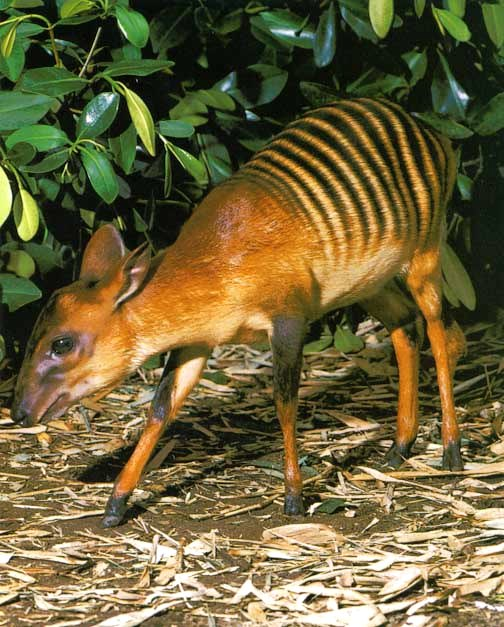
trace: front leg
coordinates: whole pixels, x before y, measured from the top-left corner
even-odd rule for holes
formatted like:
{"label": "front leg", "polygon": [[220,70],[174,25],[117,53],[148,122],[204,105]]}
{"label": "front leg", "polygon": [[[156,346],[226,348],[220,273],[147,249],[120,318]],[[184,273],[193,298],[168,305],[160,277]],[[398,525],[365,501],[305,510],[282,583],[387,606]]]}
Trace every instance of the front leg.
{"label": "front leg", "polygon": [[102,526],[107,527],[117,526],[121,521],[125,513],[128,499],[139,482],[144,469],[167,424],[174,420],[181,406],[199,379],[207,361],[210,351],[207,347],[197,346],[191,346],[172,351],[165,367],[149,410],[147,424],[133,453],[125,466],[117,478],[111,495],[106,506]]}
{"label": "front leg", "polygon": [[296,423],[298,399],[298,391],[302,360],[302,350],[305,333],[305,321],[301,319],[288,317],[278,317],[273,322],[273,327],[271,337],[271,344],[273,355],[273,381],[274,399],[278,418],[282,429],[285,453],[284,462],[284,473],[285,491],[284,512],[288,515],[304,515],[304,508],[302,494],[302,481],[298,458],[296,440]]}

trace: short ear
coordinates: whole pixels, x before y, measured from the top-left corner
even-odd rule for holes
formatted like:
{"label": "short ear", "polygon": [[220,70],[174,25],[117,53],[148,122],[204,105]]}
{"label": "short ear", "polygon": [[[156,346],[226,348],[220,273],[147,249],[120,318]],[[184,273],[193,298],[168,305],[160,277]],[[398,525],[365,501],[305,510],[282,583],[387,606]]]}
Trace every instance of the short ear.
{"label": "short ear", "polygon": [[85,249],[80,274],[80,279],[87,281],[97,281],[104,277],[108,270],[116,265],[119,261],[126,254],[126,249],[119,231],[111,224],[106,224],[98,229],[93,235]]}
{"label": "short ear", "polygon": [[141,287],[145,279],[150,266],[151,259],[148,241],[144,243],[129,253],[124,260],[120,269],[121,281],[122,285],[116,297],[115,304],[116,307],[136,293]]}

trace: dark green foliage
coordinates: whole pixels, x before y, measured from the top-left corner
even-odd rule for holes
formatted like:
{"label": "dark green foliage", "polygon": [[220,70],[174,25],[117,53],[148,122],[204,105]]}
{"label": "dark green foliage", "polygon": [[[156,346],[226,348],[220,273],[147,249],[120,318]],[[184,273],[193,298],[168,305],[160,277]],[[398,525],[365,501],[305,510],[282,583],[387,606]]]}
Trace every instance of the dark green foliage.
{"label": "dark green foliage", "polygon": [[[383,96],[396,100],[436,130],[445,133],[461,148],[457,195],[449,222],[451,247],[444,251],[443,266],[447,295],[452,303],[474,307],[474,292],[466,268],[478,267],[480,253],[471,249],[470,233],[478,219],[478,207],[470,207],[473,193],[484,203],[487,177],[502,190],[502,129],[504,125],[504,0],[437,0],[433,2],[389,0],[254,1],[194,0],[166,2],[141,0],[0,0],[0,301],[12,312],[55,286],[51,273],[62,283],[71,278],[83,243],[100,222],[115,220],[132,246],[147,236],[154,246],[169,244],[208,187],[223,180],[290,120],[308,108],[345,96]],[[335,345],[357,348],[348,328],[339,327]],[[486,219],[502,225],[494,207]],[[12,335],[12,319],[6,319]]]}

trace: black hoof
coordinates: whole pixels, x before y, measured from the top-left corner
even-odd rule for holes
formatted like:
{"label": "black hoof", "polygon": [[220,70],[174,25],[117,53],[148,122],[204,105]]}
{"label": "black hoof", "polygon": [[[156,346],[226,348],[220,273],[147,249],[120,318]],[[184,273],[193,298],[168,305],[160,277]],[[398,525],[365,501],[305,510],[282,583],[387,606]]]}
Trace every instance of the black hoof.
{"label": "black hoof", "polygon": [[130,493],[118,496],[111,496],[108,501],[105,510],[105,514],[101,522],[101,527],[108,528],[117,526],[121,523],[127,508],[127,503]]}
{"label": "black hoof", "polygon": [[407,444],[401,444],[393,443],[386,455],[385,458],[386,465],[393,468],[399,468],[403,462],[410,457],[413,443]]}
{"label": "black hoof", "polygon": [[460,442],[456,441],[448,445],[445,449],[443,453],[443,460],[442,465],[444,469],[452,471],[458,471],[463,470],[463,463],[460,450]]}
{"label": "black hoof", "polygon": [[305,512],[302,495],[286,494],[284,502],[284,514],[291,516],[304,516]]}

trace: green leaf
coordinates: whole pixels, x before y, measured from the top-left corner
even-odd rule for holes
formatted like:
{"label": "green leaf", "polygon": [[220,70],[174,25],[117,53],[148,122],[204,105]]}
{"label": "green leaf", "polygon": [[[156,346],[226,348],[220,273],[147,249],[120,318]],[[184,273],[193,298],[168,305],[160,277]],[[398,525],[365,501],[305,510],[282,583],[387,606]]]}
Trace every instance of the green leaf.
{"label": "green leaf", "polygon": [[132,121],[137,131],[147,150],[151,156],[155,156],[156,152],[155,145],[155,134],[154,123],[150,112],[142,99],[133,91],[123,86],[123,91]]}
{"label": "green leaf", "polygon": [[377,43],[378,39],[373,29],[369,20],[369,15],[364,15],[359,12],[349,8],[346,6],[340,6],[341,15],[344,20],[357,35],[359,38],[363,38],[372,41],[373,43]]}
{"label": "green leaf", "polygon": [[436,130],[452,139],[464,139],[473,135],[473,132],[465,126],[455,121],[432,112],[417,113],[416,116]]}
{"label": "green leaf", "polygon": [[0,51],[3,56],[8,59],[12,53],[16,38],[17,29],[19,22],[14,22],[7,31],[0,43]]}
{"label": "green leaf", "polygon": [[366,72],[355,81],[347,86],[347,92],[357,96],[367,97],[366,96],[372,97],[389,94],[400,89],[406,89],[409,85],[404,77],[391,74],[385,74],[374,68]]}
{"label": "green leaf", "polygon": [[20,277],[29,278],[35,273],[35,263],[32,257],[28,253],[23,250],[14,250],[9,252],[9,260],[6,269]]}
{"label": "green leaf", "polygon": [[94,8],[94,3],[90,0],[65,0],[60,8],[60,14],[61,18],[69,18],[81,13],[88,11]]}
{"label": "green leaf", "polygon": [[482,3],[482,9],[484,21],[488,34],[491,40],[497,48],[501,48],[504,44],[504,4],[498,4]]}
{"label": "green leaf", "polygon": [[328,333],[322,335],[319,339],[309,342],[303,346],[303,354],[307,355],[308,354],[318,353],[330,347],[333,343],[333,336]]}
{"label": "green leaf", "polygon": [[443,9],[439,9],[433,6],[432,9],[435,16],[452,37],[459,41],[464,42],[470,41],[471,33],[463,20],[449,11]]}
{"label": "green leaf", "polygon": [[175,2],[165,3],[165,8],[156,12],[150,23],[150,37],[152,48],[155,54],[160,56],[169,49],[179,46],[192,34],[194,34],[193,6],[191,4]]}
{"label": "green leaf", "polygon": [[106,131],[112,124],[116,116],[119,105],[119,96],[111,92],[102,92],[93,98],[85,107],[77,121],[76,130],[78,139],[97,137]]}
{"label": "green leaf", "polygon": [[37,151],[34,146],[24,142],[21,142],[12,147],[7,153],[7,157],[10,162],[18,168],[25,166],[31,162],[36,155]]}
{"label": "green leaf", "polygon": [[217,184],[228,178],[232,172],[232,167],[229,153],[225,145],[221,143],[215,135],[206,133],[198,134],[198,140],[201,146],[201,156],[207,167],[212,184]]}
{"label": "green leaf", "polygon": [[453,290],[443,277],[442,280],[442,288],[443,296],[452,306],[457,308],[460,307],[460,301],[457,297]]}
{"label": "green leaf", "polygon": [[17,129],[29,124],[33,124],[39,121],[47,112],[55,101],[47,96],[26,94],[17,92],[0,92],[0,131],[11,130]]}
{"label": "green leaf", "polygon": [[51,172],[58,169],[62,165],[69,159],[69,153],[68,149],[65,149],[48,155],[40,162],[36,164],[28,166],[27,164],[20,169],[24,172],[35,174],[41,174]]}
{"label": "green leaf", "polygon": [[170,152],[166,148],[164,159],[164,188],[163,190],[165,199],[166,197],[167,199],[170,195],[172,187],[172,172]]}
{"label": "green leaf", "polygon": [[58,182],[52,179],[48,178],[38,178],[38,185],[41,192],[48,200],[54,201],[59,193],[61,186]]}
{"label": "green leaf", "polygon": [[312,25],[307,23],[305,19],[287,10],[281,9],[270,11],[263,11],[257,16],[250,18],[250,23],[261,30],[268,32],[274,39],[288,46],[295,46],[307,49],[313,48],[313,44],[315,37],[315,33]]}
{"label": "green leaf", "polygon": [[[208,110],[207,105],[200,99],[199,99],[195,93],[188,93],[169,111],[170,118],[177,120],[182,118],[186,119],[195,116],[200,118],[199,114],[207,114]],[[207,119],[203,117],[203,123],[206,123]],[[198,124],[192,124],[195,126]]]}
{"label": "green leaf", "polygon": [[132,123],[119,137],[109,139],[109,143],[116,162],[126,174],[130,173],[133,165],[136,153],[136,142],[137,136],[136,129]]}
{"label": "green leaf", "polygon": [[339,96],[337,92],[326,85],[318,83],[303,81],[301,81],[299,86],[302,94],[313,107],[318,107],[335,101],[339,99]]}
{"label": "green leaf", "polygon": [[370,21],[374,31],[381,38],[385,38],[389,31],[394,19],[394,0],[369,0],[369,11]]}
{"label": "green leaf", "polygon": [[213,26],[216,32],[217,32],[221,35],[226,35],[232,32],[238,31],[243,22],[243,9],[239,8],[234,11],[223,16],[217,19],[217,21]]}
{"label": "green leaf", "polygon": [[29,255],[33,258],[41,274],[46,274],[54,269],[58,267],[60,268],[64,267],[64,265],[61,253],[59,254],[47,244],[38,244],[33,242],[24,243],[24,248]]}
{"label": "green leaf", "polygon": [[332,514],[337,511],[341,509],[347,505],[347,502],[342,499],[336,498],[331,498],[323,501],[321,505],[316,509],[316,513]]}
{"label": "green leaf", "polygon": [[135,208],[133,208],[133,214],[135,231],[139,233],[143,233],[148,232],[148,225]]}
{"label": "green leaf", "polygon": [[340,4],[342,8],[346,8],[352,11],[356,15],[362,18],[369,20],[369,0],[339,0],[339,4]]}
{"label": "green leaf", "polygon": [[10,5],[11,7],[19,9],[26,8],[34,8],[44,6],[44,0],[11,0]]}
{"label": "green leaf", "polygon": [[453,14],[461,18],[464,17],[466,5],[466,0],[443,0],[444,6]]}
{"label": "green leaf", "polygon": [[11,313],[15,311],[24,305],[37,300],[43,295],[34,283],[27,279],[16,277],[14,275],[6,273],[0,273],[0,302],[6,305]]}
{"label": "green leaf", "polygon": [[471,178],[463,174],[459,173],[457,176],[457,186],[460,194],[463,200],[467,201],[471,200],[472,196],[472,191],[474,183]]}
{"label": "green leaf", "polygon": [[419,81],[423,79],[426,73],[428,65],[427,53],[424,49],[422,52],[414,51],[410,51],[400,56],[408,66],[411,73],[411,78],[409,82],[410,87],[415,86]]}
{"label": "green leaf", "polygon": [[102,199],[109,204],[113,202],[117,196],[119,191],[119,187],[117,177],[108,158],[102,153],[91,147],[80,147],[82,162],[89,180],[93,188]]}
{"label": "green leaf", "polygon": [[462,86],[458,83],[453,74],[444,55],[438,49],[438,55],[440,60],[440,64],[436,69],[431,88],[433,107],[436,112],[444,115],[451,116],[456,119],[465,119],[465,112],[469,102],[469,96]]}
{"label": "green leaf", "polygon": [[336,49],[336,15],[334,2],[331,2],[327,10],[322,13],[316,31],[313,48],[315,65],[318,67],[324,67],[330,64],[334,57]]}
{"label": "green leaf", "polygon": [[114,62],[107,65],[103,72],[105,74],[112,77],[127,75],[136,76],[146,76],[161,71],[167,72],[174,65],[174,61],[164,60],[147,59],[135,60],[124,59],[119,61]]}
{"label": "green leaf", "polygon": [[245,108],[251,108],[271,102],[278,96],[285,87],[288,77],[288,72],[275,66],[263,64],[254,64],[238,72],[234,71],[229,74],[216,85],[221,90],[229,94]]}
{"label": "green leaf", "polygon": [[[28,40],[42,33],[47,30],[42,25],[26,21],[24,21],[19,24],[17,31],[17,37],[21,40]],[[24,44],[28,46],[29,41],[23,41]]]}
{"label": "green leaf", "polygon": [[485,105],[478,111],[477,115],[471,119],[472,125],[477,134],[485,136],[493,134],[504,128],[504,91],[495,96]]}
{"label": "green leaf", "polygon": [[233,99],[227,94],[216,88],[211,88],[213,89],[199,90],[195,93],[196,98],[208,106],[225,111],[234,111],[236,107]]}
{"label": "green leaf", "polygon": [[418,18],[420,18],[423,14],[425,8],[426,2],[426,0],[414,0],[414,4],[415,12]]}
{"label": "green leaf", "polygon": [[7,137],[5,144],[10,149],[18,143],[23,142],[31,145],[40,151],[48,151],[70,143],[69,139],[64,131],[56,127],[47,125],[40,124],[38,125],[31,125],[17,130]]}
{"label": "green leaf", "polygon": [[441,249],[441,265],[444,278],[456,297],[471,311],[475,309],[476,303],[476,295],[470,278],[459,258],[449,244],[445,242]]}
{"label": "green leaf", "polygon": [[24,241],[29,241],[36,235],[39,225],[39,209],[35,200],[26,189],[21,188],[16,195],[13,206],[13,213],[16,226],[19,237]]}
{"label": "green leaf", "polygon": [[187,138],[192,136],[195,132],[194,127],[186,122],[178,120],[161,120],[159,123],[159,128],[161,135],[170,137],[181,138]]}
{"label": "green leaf", "polygon": [[126,39],[135,46],[142,49],[147,43],[149,35],[149,26],[147,21],[142,14],[119,4],[115,5],[115,13],[119,27]]}
{"label": "green leaf", "polygon": [[191,174],[198,184],[203,186],[208,183],[208,174],[204,165],[195,157],[185,150],[168,142],[168,147],[185,170]]}
{"label": "green leaf", "polygon": [[364,347],[364,343],[362,339],[358,337],[347,328],[338,325],[334,337],[334,347],[338,350],[344,353],[356,352],[360,350]]}
{"label": "green leaf", "polygon": [[[18,37],[8,58],[0,55],[0,73],[6,76],[11,82],[17,82],[24,68],[26,57],[22,42],[20,41],[20,37]],[[17,30],[21,30],[21,26],[20,28]]]}
{"label": "green leaf", "polygon": [[81,25],[93,21],[98,17],[96,13],[91,13],[84,15],[78,15],[60,20],[57,25],[64,26],[72,26]]}
{"label": "green leaf", "polygon": [[17,86],[20,91],[38,94],[42,94],[46,96],[59,97],[82,89],[88,84],[87,80],[79,77],[62,67],[46,67],[29,70],[27,70],[21,78]]}
{"label": "green leaf", "polygon": [[11,211],[12,205],[12,190],[9,179],[3,167],[0,164],[0,227],[2,226],[9,216]]}

